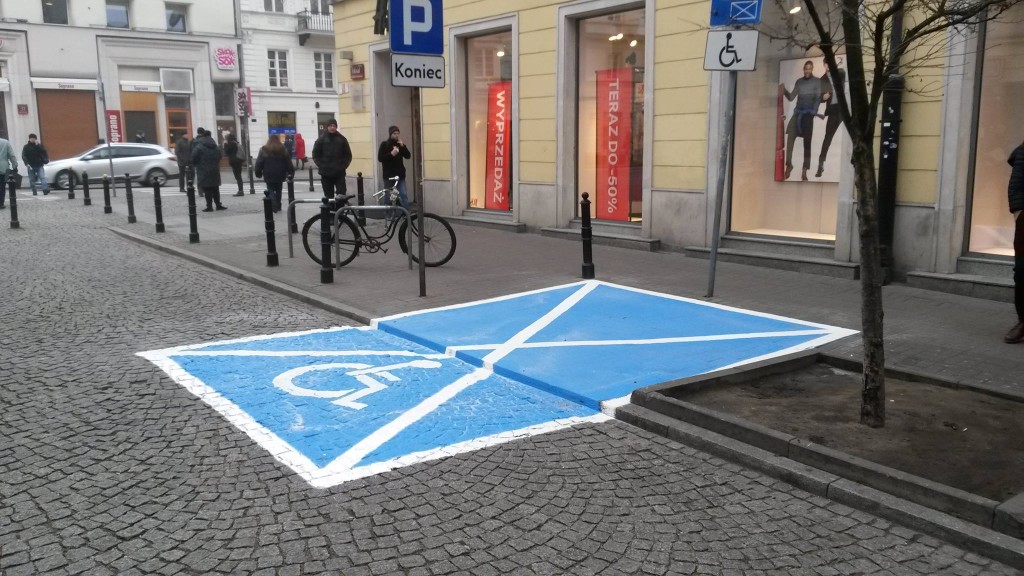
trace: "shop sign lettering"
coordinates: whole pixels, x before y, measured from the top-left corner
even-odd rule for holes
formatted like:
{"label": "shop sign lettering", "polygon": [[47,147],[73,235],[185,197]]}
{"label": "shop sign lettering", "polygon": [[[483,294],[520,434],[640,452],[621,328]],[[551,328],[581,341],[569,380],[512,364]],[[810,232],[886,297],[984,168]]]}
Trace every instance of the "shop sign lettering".
{"label": "shop sign lettering", "polygon": [[491,83],[488,89],[488,115],[486,147],[485,209],[509,210],[509,194],[508,187],[509,177],[508,167],[510,159],[510,127],[508,106],[511,89],[511,81]]}
{"label": "shop sign lettering", "polygon": [[215,52],[215,60],[218,70],[235,70],[237,59],[235,50],[228,48],[217,48]]}
{"label": "shop sign lettering", "polygon": [[106,113],[107,118],[108,138],[110,143],[120,143],[123,141],[121,117],[121,110],[107,110]]}
{"label": "shop sign lettering", "polygon": [[605,219],[626,221],[629,217],[630,153],[632,132],[630,107],[628,101],[632,93],[632,67],[597,71],[598,108],[597,113],[597,187],[595,191],[596,217]]}

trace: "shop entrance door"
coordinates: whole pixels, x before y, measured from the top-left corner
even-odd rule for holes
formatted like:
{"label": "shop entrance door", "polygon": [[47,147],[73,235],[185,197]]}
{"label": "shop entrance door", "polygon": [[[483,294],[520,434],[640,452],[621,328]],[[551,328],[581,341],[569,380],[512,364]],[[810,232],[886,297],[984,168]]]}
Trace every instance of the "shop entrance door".
{"label": "shop entrance door", "polygon": [[379,145],[389,137],[388,130],[389,126],[397,126],[401,133],[404,144],[409,148],[412,158],[405,162],[407,187],[410,199],[419,198],[421,194],[422,164],[422,142],[419,118],[419,88],[395,87],[391,85],[390,64],[390,52],[385,50],[374,52],[374,94],[379,96],[374,98],[375,133],[374,152],[376,183],[376,188],[384,187],[380,163],[376,161],[376,152]]}

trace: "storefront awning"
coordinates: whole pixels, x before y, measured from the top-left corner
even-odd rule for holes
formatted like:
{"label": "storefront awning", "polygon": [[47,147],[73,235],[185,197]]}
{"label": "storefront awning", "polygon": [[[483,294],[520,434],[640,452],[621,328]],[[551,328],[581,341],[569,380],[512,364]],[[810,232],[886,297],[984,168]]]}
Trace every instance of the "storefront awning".
{"label": "storefront awning", "polygon": [[98,82],[94,79],[73,79],[51,78],[42,78],[32,77],[31,82],[34,89],[74,90],[98,91]]}

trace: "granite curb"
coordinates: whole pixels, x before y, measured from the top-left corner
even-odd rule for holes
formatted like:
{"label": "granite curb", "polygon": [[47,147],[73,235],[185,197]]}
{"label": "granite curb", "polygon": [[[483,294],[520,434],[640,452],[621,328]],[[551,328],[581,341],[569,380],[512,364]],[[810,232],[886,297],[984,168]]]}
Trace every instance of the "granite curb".
{"label": "granite curb", "polygon": [[298,300],[369,326],[372,319],[372,314],[333,300],[245,270],[226,264],[205,256],[155,240],[151,238],[111,226],[110,231],[126,239],[160,251],[168,253],[258,286]]}
{"label": "granite curb", "polygon": [[[780,373],[822,362],[841,365],[846,361],[811,350],[740,367],[651,386],[635,391],[631,397],[632,404],[619,408],[615,417],[650,431],[757,469],[814,493],[896,521],[1024,569],[1024,514],[1024,493],[1002,503],[845,453],[753,423],[741,418],[667,396],[666,392],[684,387],[695,391],[717,385],[735,383],[754,377]],[[1021,402],[1019,395],[956,383],[945,383],[952,388],[962,388]],[[931,376],[895,371],[916,381],[936,384]]]}

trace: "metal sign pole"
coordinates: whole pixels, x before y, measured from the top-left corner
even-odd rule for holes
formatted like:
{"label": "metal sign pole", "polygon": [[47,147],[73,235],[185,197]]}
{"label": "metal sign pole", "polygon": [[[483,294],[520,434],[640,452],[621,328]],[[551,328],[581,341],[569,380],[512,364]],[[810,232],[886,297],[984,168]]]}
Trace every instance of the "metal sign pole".
{"label": "metal sign pole", "polygon": [[[100,90],[100,98],[104,108],[104,112],[105,124],[107,128],[106,147],[108,153],[109,173],[111,177],[111,191],[114,197],[116,197],[116,177],[112,160],[112,151],[110,139],[111,134],[110,125],[110,119],[107,110],[107,104],[105,96],[105,87],[101,78],[98,79]],[[123,135],[123,125],[119,128]]]}
{"label": "metal sign pole", "polygon": [[714,296],[718,246],[719,244],[726,176],[732,149],[732,140],[734,129],[735,103],[735,93],[737,78],[737,71],[728,71],[724,88],[726,92],[726,100],[724,112],[721,116],[719,131],[721,141],[720,146],[716,188],[714,219],[713,229],[711,242],[710,263],[707,297],[710,298]]}

